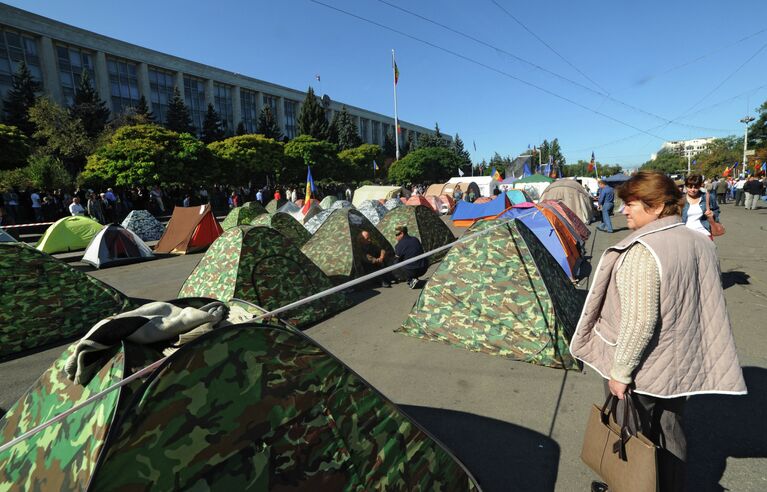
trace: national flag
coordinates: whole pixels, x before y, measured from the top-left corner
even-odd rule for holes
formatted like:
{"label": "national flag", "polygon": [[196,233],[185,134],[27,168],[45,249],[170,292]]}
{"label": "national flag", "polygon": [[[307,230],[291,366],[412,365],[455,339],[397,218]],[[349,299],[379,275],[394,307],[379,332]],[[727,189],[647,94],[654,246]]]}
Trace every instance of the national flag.
{"label": "national flag", "polygon": [[398,67],[396,63],[393,58],[393,64],[394,78],[394,82],[395,86],[397,85],[399,76],[399,72]]}
{"label": "national flag", "polygon": [[376,161],[375,160],[374,158],[373,163],[373,170],[375,171],[379,170],[379,166],[378,166]]}
{"label": "national flag", "polygon": [[307,179],[305,197],[305,201],[304,205],[302,209],[302,213],[305,214],[308,212],[311,204],[311,200],[312,192],[316,190],[311,173],[310,166],[307,166]]}
{"label": "national flag", "polygon": [[595,169],[595,156],[593,151],[592,154],[591,159],[588,166],[588,172],[590,173],[594,171]]}
{"label": "national flag", "polygon": [[731,174],[735,166],[734,164],[732,168],[731,168],[728,166],[726,166],[722,174],[723,177],[729,177]]}
{"label": "national flag", "polygon": [[532,174],[529,167],[527,162],[525,162],[523,170],[522,177],[524,177],[531,176]]}
{"label": "national flag", "polygon": [[464,173],[461,168],[458,168],[458,173],[460,177],[463,177],[464,175]]}
{"label": "national flag", "polygon": [[502,181],[503,179],[499,171],[498,172],[496,168],[493,168],[491,175],[493,178],[494,179],[498,181]]}
{"label": "national flag", "polygon": [[757,171],[760,169],[759,163],[758,162],[754,162],[754,170]]}
{"label": "national flag", "polygon": [[544,169],[544,175],[548,177],[551,173],[552,170],[553,158],[550,156],[548,161]]}
{"label": "national flag", "polygon": [[401,134],[402,133],[402,129],[400,125],[398,124],[397,123],[397,127],[396,129],[398,134]]}
{"label": "national flag", "polygon": [[761,168],[760,168],[762,172],[767,172],[767,161],[764,161],[761,166]]}

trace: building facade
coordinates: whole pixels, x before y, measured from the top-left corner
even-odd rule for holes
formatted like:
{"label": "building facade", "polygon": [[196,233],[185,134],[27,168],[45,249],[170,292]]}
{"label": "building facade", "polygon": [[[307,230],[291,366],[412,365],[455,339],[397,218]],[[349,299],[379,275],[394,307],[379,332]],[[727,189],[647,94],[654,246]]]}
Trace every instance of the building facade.
{"label": "building facade", "polygon": [[[707,148],[707,146],[716,138],[712,137],[703,137],[694,139],[673,141],[664,142],[661,148],[658,152],[667,151],[686,158],[687,159],[693,158]],[[657,153],[652,155],[652,160],[655,160]]]}
{"label": "building facade", "polygon": [[[35,79],[41,82],[44,92],[59,104],[70,105],[74,100],[76,88],[83,71],[87,71],[96,89],[114,116],[137,104],[143,95],[158,122],[165,121],[168,105],[175,87],[179,89],[196,128],[200,131],[208,104],[212,104],[231,134],[241,121],[248,133],[255,133],[258,116],[263,107],[269,105],[284,135],[289,138],[297,137],[297,118],[305,96],[304,92],[148,49],[75,27],[4,4],[0,3],[0,97],[4,98],[19,63],[25,61]],[[355,121],[363,142],[382,145],[386,134],[395,132],[393,117],[338,102],[323,97],[328,120],[344,106]],[[404,145],[411,131],[415,140],[423,133],[434,133],[430,129],[400,120],[401,133],[400,145]]]}

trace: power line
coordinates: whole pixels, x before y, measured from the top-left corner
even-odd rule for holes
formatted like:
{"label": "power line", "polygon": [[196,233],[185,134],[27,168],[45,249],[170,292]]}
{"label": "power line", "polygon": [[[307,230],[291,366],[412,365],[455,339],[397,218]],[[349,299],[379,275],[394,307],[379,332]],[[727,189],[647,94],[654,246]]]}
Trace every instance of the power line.
{"label": "power line", "polygon": [[[604,92],[599,91],[580,83],[565,76],[555,72],[497,46],[466,33],[417,13],[391,3],[386,0],[377,0],[378,2],[427,22],[493,50],[504,54],[516,60],[582,89],[602,97],[627,108],[655,118],[666,123],[672,123],[669,119],[660,115],[632,105],[617,99]],[[702,127],[681,123],[674,123],[677,125],[707,131],[726,131],[721,129]]]}
{"label": "power line", "polygon": [[571,67],[597,87],[599,87],[603,92],[608,93],[608,91],[595,81],[579,69],[567,59],[529,28],[495,0],[491,0],[494,5],[495,5],[508,16],[512,19],[530,34]]}
{"label": "power line", "polygon": [[520,78],[508,72],[499,69],[439,45],[369,19],[331,5],[322,2],[318,0],[309,0],[311,2],[381,28],[395,33],[431,47],[444,52],[468,62],[507,77],[520,83],[538,90],[549,95],[562,100],[587,111],[603,117],[621,125],[625,126],[663,141],[668,139],[651,133],[631,124],[607,114],[584,105],[574,100],[533,83]]}

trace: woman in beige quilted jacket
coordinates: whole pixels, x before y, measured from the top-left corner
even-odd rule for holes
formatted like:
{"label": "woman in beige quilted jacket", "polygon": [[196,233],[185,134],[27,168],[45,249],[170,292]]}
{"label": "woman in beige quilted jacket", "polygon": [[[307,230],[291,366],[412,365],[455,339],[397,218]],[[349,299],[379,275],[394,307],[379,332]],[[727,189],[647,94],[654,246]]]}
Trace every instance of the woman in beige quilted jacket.
{"label": "woman in beige quilted jacket", "polygon": [[735,348],[721,284],[715,245],[707,237],[685,226],[680,217],[684,201],[683,195],[670,178],[656,172],[639,172],[617,190],[625,205],[623,211],[632,234],[606,250],[601,259],[571,343],[572,354],[593,368],[605,379],[606,391],[623,400],[632,391],[638,407],[642,432],[662,448],[659,463],[661,490],[684,491],[686,442],[682,426],[682,413],[688,396],[707,393],[746,394],[746,389]]}

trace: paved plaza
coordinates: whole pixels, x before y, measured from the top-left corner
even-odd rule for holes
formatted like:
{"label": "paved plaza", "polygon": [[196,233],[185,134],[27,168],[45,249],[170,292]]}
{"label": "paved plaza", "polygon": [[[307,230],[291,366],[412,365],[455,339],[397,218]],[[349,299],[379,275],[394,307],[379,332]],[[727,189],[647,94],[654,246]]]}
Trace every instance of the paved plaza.
{"label": "paved plaza", "polygon": [[[602,381],[592,370],[568,372],[505,359],[393,333],[404,320],[420,292],[400,283],[389,289],[377,289],[354,294],[359,302],[353,307],[305,331],[400,406],[454,452],[466,464],[486,491],[525,490],[587,491],[593,476],[579,459],[582,435],[591,403],[604,401]],[[767,491],[767,355],[767,207],[752,212],[723,205],[721,219],[728,232],[716,241],[720,255],[723,284],[749,393],[746,397],[708,396],[690,398],[686,414],[691,481],[689,490]],[[182,283],[203,255],[194,254],[97,271],[79,263],[75,265],[131,296],[144,299],[163,300],[175,297]],[[6,408],[58,357],[64,345],[0,364],[0,407]],[[594,233],[588,244],[594,268],[603,250],[628,234],[623,217],[615,217],[616,234]],[[586,289],[587,279],[579,287]]]}

